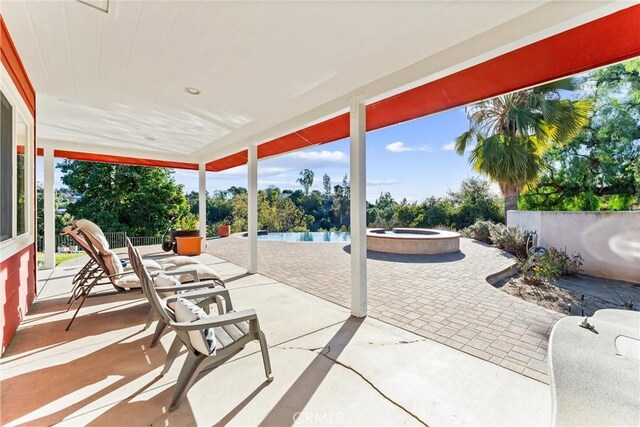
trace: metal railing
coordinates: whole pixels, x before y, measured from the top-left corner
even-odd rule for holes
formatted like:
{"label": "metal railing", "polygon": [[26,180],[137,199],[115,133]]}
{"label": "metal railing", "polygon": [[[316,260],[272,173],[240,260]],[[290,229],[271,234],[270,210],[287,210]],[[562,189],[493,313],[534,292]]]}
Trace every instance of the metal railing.
{"label": "metal railing", "polygon": [[[56,252],[61,253],[73,253],[81,250],[70,236],[62,235],[56,235]],[[126,246],[125,237],[127,237],[126,232],[105,232],[104,234],[109,244],[110,249],[124,248]],[[162,243],[162,236],[135,236],[129,238],[134,246],[158,245]],[[44,236],[38,236],[37,241],[37,250],[41,252],[44,250]]]}

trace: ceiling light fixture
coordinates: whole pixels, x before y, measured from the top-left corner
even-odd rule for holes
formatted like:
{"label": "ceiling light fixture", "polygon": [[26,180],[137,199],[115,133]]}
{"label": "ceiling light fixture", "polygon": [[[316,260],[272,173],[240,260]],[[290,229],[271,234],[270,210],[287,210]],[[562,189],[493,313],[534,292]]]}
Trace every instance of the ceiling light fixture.
{"label": "ceiling light fixture", "polygon": [[145,136],[144,139],[150,141],[155,141],[155,138],[154,138],[150,136]]}
{"label": "ceiling light fixture", "polygon": [[198,95],[201,93],[199,89],[192,87],[186,87],[185,90],[188,94],[194,95]]}

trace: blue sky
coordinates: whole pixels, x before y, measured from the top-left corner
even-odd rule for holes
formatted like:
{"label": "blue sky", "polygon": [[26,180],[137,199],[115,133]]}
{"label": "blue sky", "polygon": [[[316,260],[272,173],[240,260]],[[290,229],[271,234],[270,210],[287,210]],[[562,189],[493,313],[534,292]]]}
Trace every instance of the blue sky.
{"label": "blue sky", "polygon": [[[411,201],[421,201],[430,196],[442,196],[452,189],[456,189],[465,178],[477,175],[470,166],[466,157],[458,156],[452,149],[452,140],[467,129],[468,124],[463,108],[459,108],[367,133],[367,198],[371,203],[383,192],[389,192],[398,200],[405,198]],[[343,176],[349,172],[349,140],[341,140],[328,144],[260,161],[258,168],[258,184],[261,189],[273,185],[282,188],[297,189],[302,187],[296,181],[300,171],[306,168],[313,170],[315,174],[313,189],[322,190],[322,177],[326,172],[330,176],[334,185],[340,182]],[[242,166],[218,173],[208,173],[207,188],[209,192],[218,189],[226,189],[232,186],[246,186],[246,167]],[[184,185],[187,192],[198,190],[198,171],[175,170],[174,177],[175,181]],[[37,179],[43,182],[42,159],[39,157]],[[56,186],[61,186],[60,173],[56,168]]]}

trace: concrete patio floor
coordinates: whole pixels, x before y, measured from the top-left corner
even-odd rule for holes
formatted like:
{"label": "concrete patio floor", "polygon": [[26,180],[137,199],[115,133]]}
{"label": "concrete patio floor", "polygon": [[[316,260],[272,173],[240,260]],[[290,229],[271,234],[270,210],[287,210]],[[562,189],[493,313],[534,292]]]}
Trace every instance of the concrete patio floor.
{"label": "concrete patio floor", "polygon": [[[547,365],[547,346],[551,328],[563,315],[507,294],[489,285],[487,279],[514,266],[516,261],[510,254],[471,239],[462,238],[459,253],[440,255],[397,255],[368,251],[368,303],[370,316],[548,384]],[[350,247],[348,243],[259,241],[258,271],[262,274],[345,307],[350,308]],[[246,240],[235,235],[228,238],[208,240],[208,253],[246,267],[248,246]]]}
{"label": "concrete patio floor", "polygon": [[78,267],[61,267],[39,274],[39,295],[1,361],[1,425],[87,425],[330,425],[546,425],[550,419],[550,393],[547,385],[416,334],[370,317],[365,320],[350,318],[348,309],[264,276],[243,274],[246,269],[207,254],[199,258],[216,269],[226,281],[237,309],[255,307],[269,343],[275,381],[265,382],[258,346],[252,343],[228,363],[203,377],[193,386],[177,412],[169,413],[167,409],[184,353],[165,377],[158,377],[174,332],[167,333],[157,348],[148,348],[152,331],[141,331],[149,307],[140,294],[107,294],[90,298],[70,332],[63,331],[71,314],[64,311],[72,277]]}

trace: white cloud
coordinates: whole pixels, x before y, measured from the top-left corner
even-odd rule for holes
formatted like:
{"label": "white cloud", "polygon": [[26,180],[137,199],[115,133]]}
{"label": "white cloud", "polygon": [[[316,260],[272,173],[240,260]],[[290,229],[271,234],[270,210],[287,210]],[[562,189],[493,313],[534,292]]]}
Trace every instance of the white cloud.
{"label": "white cloud", "polygon": [[371,179],[367,180],[367,185],[373,186],[390,185],[398,184],[401,181],[394,179]]}
{"label": "white cloud", "polygon": [[455,141],[451,141],[453,142],[448,143],[444,145],[443,145],[441,149],[447,151],[451,151],[455,150]]}
{"label": "white cloud", "polygon": [[425,152],[430,151],[430,147],[427,145],[418,146],[416,147],[407,146],[402,142],[398,141],[386,145],[385,148],[388,151],[398,153],[404,152],[421,151]]}
{"label": "white cloud", "polygon": [[304,160],[343,163],[347,162],[349,160],[345,152],[339,151],[334,151],[323,150],[319,151],[299,151],[290,153],[285,155],[287,157]]}

